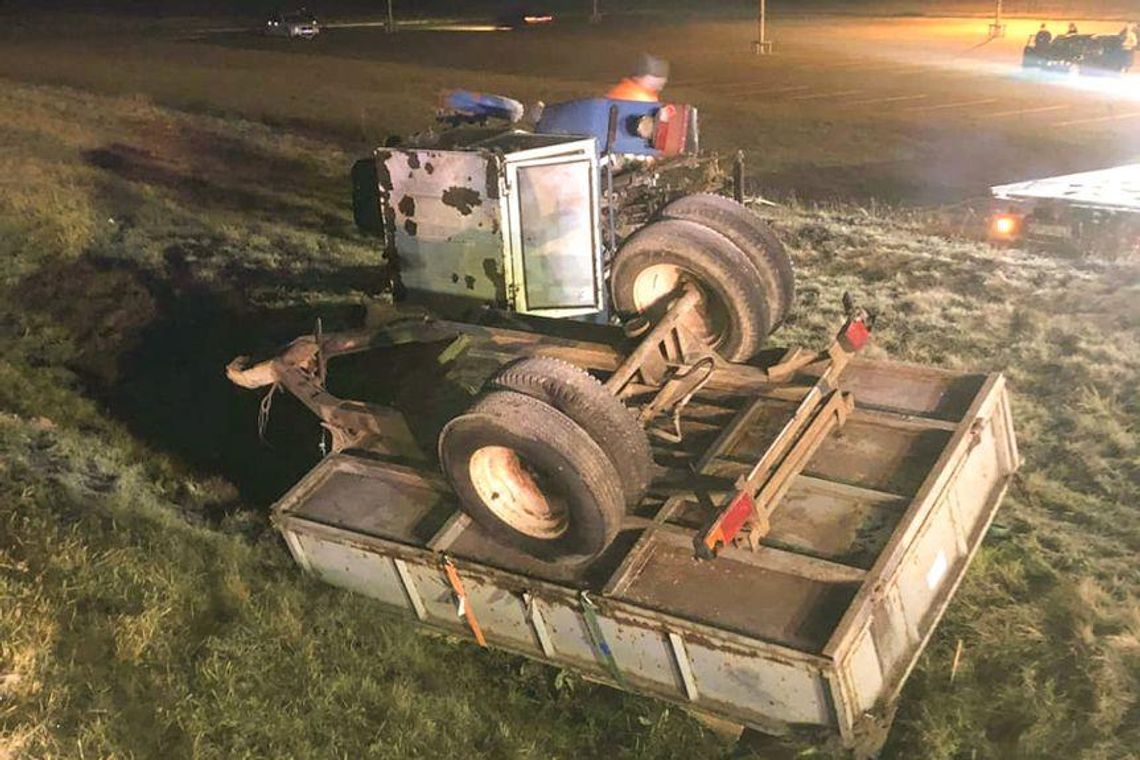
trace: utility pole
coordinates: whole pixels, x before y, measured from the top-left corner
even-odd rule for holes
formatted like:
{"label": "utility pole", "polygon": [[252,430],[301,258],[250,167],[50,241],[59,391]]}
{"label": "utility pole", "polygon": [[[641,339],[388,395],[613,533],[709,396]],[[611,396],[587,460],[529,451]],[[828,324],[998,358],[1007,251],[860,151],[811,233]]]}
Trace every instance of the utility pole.
{"label": "utility pole", "polygon": [[590,23],[599,23],[601,19],[601,15],[599,11],[598,4],[598,0],[592,0],[592,12],[590,18]]}
{"label": "utility pole", "polygon": [[387,20],[386,29],[387,33],[393,33],[396,31],[393,8],[393,0],[387,0]]}
{"label": "utility pole", "polygon": [[757,20],[757,37],[753,44],[753,50],[755,54],[760,55],[770,54],[772,51],[772,41],[767,38],[766,31],[766,0],[759,0]]}
{"label": "utility pole", "polygon": [[995,15],[994,20],[989,27],[989,39],[1001,38],[1005,37],[1006,27],[1003,21],[1003,0],[996,0]]}

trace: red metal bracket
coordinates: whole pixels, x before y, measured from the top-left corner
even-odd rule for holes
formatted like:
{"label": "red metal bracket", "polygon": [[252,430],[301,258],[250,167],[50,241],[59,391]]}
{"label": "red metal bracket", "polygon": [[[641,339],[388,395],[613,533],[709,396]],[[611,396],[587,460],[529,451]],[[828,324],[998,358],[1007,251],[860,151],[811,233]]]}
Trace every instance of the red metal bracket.
{"label": "red metal bracket", "polygon": [[734,540],[745,524],[751,521],[750,542],[754,547],[769,530],[769,516],[783,498],[795,476],[801,472],[811,457],[830,433],[843,425],[854,406],[853,396],[838,389],[838,380],[851,358],[869,342],[874,319],[863,310],[855,307],[848,295],[843,302],[849,316],[827,350],[814,358],[796,354],[769,374],[782,378],[791,377],[800,369],[818,361],[828,361],[827,367],[804,396],[795,412],[748,473],[736,482],[736,492],[694,540],[697,557],[709,559]]}

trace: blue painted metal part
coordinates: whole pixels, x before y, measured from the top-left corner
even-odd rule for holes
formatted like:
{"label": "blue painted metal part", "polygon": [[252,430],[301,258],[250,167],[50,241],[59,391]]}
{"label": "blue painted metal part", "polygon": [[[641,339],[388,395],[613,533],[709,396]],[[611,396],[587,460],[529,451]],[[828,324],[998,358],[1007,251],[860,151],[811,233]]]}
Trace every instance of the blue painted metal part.
{"label": "blue painted metal part", "polygon": [[504,96],[460,90],[454,90],[444,94],[443,103],[446,108],[463,115],[484,118],[500,118],[510,121],[517,121],[522,115],[522,106],[518,101]]}
{"label": "blue painted metal part", "polygon": [[541,134],[594,136],[600,154],[606,152],[611,106],[616,106],[618,115],[617,131],[610,152],[618,154],[650,156],[659,156],[660,152],[653,148],[651,143],[636,134],[636,124],[642,116],[654,116],[660,107],[659,103],[618,100],[603,98],[594,98],[570,101],[546,106],[535,130]]}

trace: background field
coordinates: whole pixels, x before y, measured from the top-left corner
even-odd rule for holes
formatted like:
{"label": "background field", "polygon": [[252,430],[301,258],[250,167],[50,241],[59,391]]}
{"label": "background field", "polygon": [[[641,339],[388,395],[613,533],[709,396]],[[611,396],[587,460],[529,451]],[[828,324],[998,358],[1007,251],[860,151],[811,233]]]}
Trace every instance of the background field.
{"label": "background field", "polygon": [[[665,51],[675,62],[674,95],[700,104],[709,146],[748,150],[756,190],[806,201],[765,209],[790,249],[802,279],[800,306],[781,342],[825,341],[845,288],[882,312],[877,351],[901,359],[1009,373],[1026,468],[907,689],[886,754],[896,758],[1128,758],[1140,747],[1140,607],[1137,602],[1140,540],[1140,270],[1136,261],[1070,261],[934,237],[923,204],[969,199],[992,182],[1134,158],[1139,106],[1125,88],[1023,81],[1014,74],[1019,35],[964,53],[978,38],[978,21],[802,18],[777,28],[781,54],[758,61],[746,53],[750,30],[743,20],[620,18],[597,29],[573,23],[532,34],[410,32],[390,37],[371,27],[336,29],[312,45],[269,41],[206,21],[17,17],[0,32],[0,411],[0,757],[832,757],[835,748],[750,734],[730,749],[675,709],[579,681],[522,660],[420,635],[370,602],[300,578],[264,520],[268,505],[317,459],[318,430],[297,405],[278,400],[265,445],[255,436],[257,397],[228,386],[220,370],[235,354],[259,352],[309,329],[319,314],[328,330],[356,322],[377,283],[375,250],[352,229],[345,173],[354,158],[388,134],[424,127],[439,89],[456,84],[550,99],[597,92],[642,48]],[[965,654],[953,683],[949,666],[959,640]]]}
{"label": "background field", "polygon": [[[1034,79],[1021,75],[1019,50],[1038,20],[1011,20],[1007,38],[984,44],[986,23],[976,18],[871,18],[801,15],[772,21],[778,55],[758,58],[749,52],[755,29],[748,20],[701,19],[679,11],[617,17],[598,27],[570,19],[554,28],[508,34],[413,30],[390,36],[377,26],[337,27],[311,43],[264,38],[239,24],[181,20],[17,18],[0,29],[0,75],[23,81],[69,85],[101,93],[144,95],[161,105],[253,119],[320,137],[352,152],[369,150],[390,135],[420,130],[429,124],[441,90],[459,86],[549,101],[600,93],[624,74],[640,50],[652,50],[673,60],[673,79],[666,95],[701,107],[704,144],[721,151],[745,150],[756,188],[770,194],[886,200],[910,205],[959,200],[985,193],[988,185],[1118,163],[1140,154],[1140,73],[1122,80],[1100,78]],[[1084,31],[1117,32],[1118,21],[1087,21]]]}

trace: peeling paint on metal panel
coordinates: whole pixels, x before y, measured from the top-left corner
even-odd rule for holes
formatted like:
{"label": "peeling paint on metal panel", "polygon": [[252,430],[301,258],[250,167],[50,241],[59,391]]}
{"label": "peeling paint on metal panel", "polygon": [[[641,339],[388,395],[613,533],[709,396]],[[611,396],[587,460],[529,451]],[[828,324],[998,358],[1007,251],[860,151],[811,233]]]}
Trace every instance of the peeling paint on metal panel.
{"label": "peeling paint on metal panel", "polygon": [[387,163],[392,155],[390,151],[377,151],[375,155],[376,161],[378,182],[379,186],[385,190],[390,191],[393,189],[393,181]]}
{"label": "peeling paint on metal panel", "polygon": [[475,207],[483,204],[481,195],[476,191],[468,187],[452,186],[444,191],[441,197],[443,203],[458,210],[464,216],[470,215]]}
{"label": "peeling paint on metal panel", "polygon": [[487,258],[483,260],[483,271],[487,278],[491,281],[494,286],[496,300],[500,303],[506,303],[507,293],[505,274],[501,269],[497,260],[493,258]]}
{"label": "peeling paint on metal panel", "polygon": [[485,194],[490,199],[499,199],[499,194],[500,170],[498,157],[492,155],[486,157]]}

